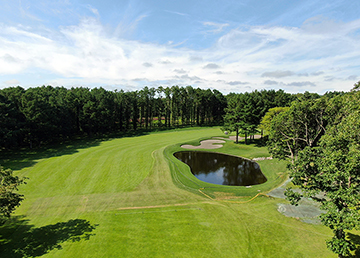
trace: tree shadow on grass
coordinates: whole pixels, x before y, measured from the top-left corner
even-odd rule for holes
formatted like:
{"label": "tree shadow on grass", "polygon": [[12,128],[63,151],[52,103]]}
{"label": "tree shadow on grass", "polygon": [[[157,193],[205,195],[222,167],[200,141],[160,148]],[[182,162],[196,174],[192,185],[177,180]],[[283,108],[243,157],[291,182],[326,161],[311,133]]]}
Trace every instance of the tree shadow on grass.
{"label": "tree shadow on grass", "polygon": [[36,164],[38,160],[57,156],[68,155],[76,153],[80,149],[88,148],[98,146],[101,142],[101,140],[95,139],[83,139],[81,140],[75,140],[71,142],[70,141],[65,143],[42,147],[30,149],[27,148],[14,150],[9,150],[0,152],[0,163],[3,167],[12,169],[13,170],[20,170],[27,167],[30,167]]}
{"label": "tree shadow on grass", "polygon": [[263,136],[263,138],[255,139],[253,140],[253,144],[254,143],[256,147],[263,147],[267,146],[268,136]]}
{"label": "tree shadow on grass", "polygon": [[262,137],[264,138],[260,138],[250,139],[250,137],[247,138],[247,143],[245,143],[245,139],[239,140],[238,144],[241,145],[248,145],[252,144],[256,146],[257,147],[263,147],[267,146],[267,142],[268,138],[267,136]]}
{"label": "tree shadow on grass", "polygon": [[351,257],[360,258],[360,236],[355,234],[349,233],[347,233],[347,237],[352,243],[353,244],[354,244],[356,248],[354,254],[355,255]]}
{"label": "tree shadow on grass", "polygon": [[97,136],[80,137],[76,139],[68,140],[61,143],[53,144],[35,148],[31,149],[27,148],[20,149],[8,150],[4,151],[0,150],[0,165],[6,168],[10,168],[12,170],[20,170],[27,167],[30,167],[36,164],[38,160],[46,158],[61,156],[66,155],[70,155],[76,153],[81,149],[99,146],[102,142],[118,138],[133,137],[141,136],[149,133],[147,131],[131,131],[123,133],[105,135]]}
{"label": "tree shadow on grass", "polygon": [[73,242],[77,242],[83,240],[88,240],[95,233],[92,233],[95,229],[97,225],[91,225],[89,221],[82,219],[76,219],[36,228],[32,225],[29,225],[27,220],[22,217],[15,217],[7,221],[4,225],[0,226],[0,257],[12,257],[16,258],[29,257],[36,257],[44,255],[54,249],[62,249],[61,244],[68,241]]}

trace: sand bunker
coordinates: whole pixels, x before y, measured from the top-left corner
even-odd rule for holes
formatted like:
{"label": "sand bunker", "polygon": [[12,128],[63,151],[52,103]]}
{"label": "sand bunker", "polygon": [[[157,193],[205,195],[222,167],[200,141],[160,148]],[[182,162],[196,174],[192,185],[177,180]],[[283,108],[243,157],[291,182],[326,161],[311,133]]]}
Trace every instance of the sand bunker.
{"label": "sand bunker", "polygon": [[[236,140],[236,136],[229,136],[229,138],[219,137],[213,137],[214,139],[205,140],[200,142],[200,146],[187,145],[183,145],[181,146],[182,148],[191,149],[215,149],[223,147],[223,145],[222,144],[226,142],[223,140],[231,140],[235,141]],[[261,138],[261,135],[254,135],[255,140],[256,139]],[[238,140],[240,141],[244,139],[244,137],[239,137]]]}
{"label": "sand bunker", "polygon": [[203,140],[205,141],[201,141],[199,146],[188,145],[184,145],[180,146],[183,148],[190,149],[215,149],[223,147],[223,145],[222,144],[226,142],[222,140]]}

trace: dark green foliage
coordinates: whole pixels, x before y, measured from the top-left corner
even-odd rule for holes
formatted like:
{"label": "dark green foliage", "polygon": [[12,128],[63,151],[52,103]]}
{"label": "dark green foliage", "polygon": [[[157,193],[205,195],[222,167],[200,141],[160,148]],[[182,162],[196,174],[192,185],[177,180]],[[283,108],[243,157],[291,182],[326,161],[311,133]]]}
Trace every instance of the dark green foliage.
{"label": "dark green foliage", "polygon": [[226,113],[224,117],[224,125],[223,130],[232,131],[236,132],[236,143],[238,143],[238,138],[239,132],[245,132],[247,129],[248,125],[246,120],[248,120],[246,116],[250,115],[244,109],[245,104],[245,100],[244,95],[240,94],[238,95],[234,95],[228,98],[228,106],[225,110]]}
{"label": "dark green foliage", "polygon": [[72,130],[69,120],[69,110],[67,106],[66,95],[67,90],[64,88],[54,88],[50,86],[44,87],[30,88],[23,93],[21,97],[21,105],[20,110],[26,119],[26,124],[25,126],[27,135],[25,139],[31,148],[34,144],[38,145],[50,141],[54,138],[70,135]]}
{"label": "dark green foliage", "polygon": [[290,202],[293,205],[297,206],[299,201],[301,200],[302,196],[300,193],[292,191],[291,188],[286,188],[286,189],[284,193],[284,194]]}
{"label": "dark green foliage", "polygon": [[283,158],[288,157],[291,162],[289,166],[293,184],[300,187],[301,193],[295,192],[288,188],[285,193],[292,204],[297,204],[302,196],[311,198],[319,203],[321,208],[326,212],[320,216],[323,224],[333,230],[334,234],[333,238],[327,241],[328,248],[340,257],[348,257],[355,248],[354,244],[351,240],[346,238],[346,231],[354,229],[360,229],[360,132],[360,92],[353,91],[345,94],[336,94],[331,99],[327,96],[319,99],[304,99],[299,102],[294,102],[288,111],[282,112],[274,118],[271,125],[270,150],[275,157]]}
{"label": "dark green foliage", "polygon": [[7,148],[11,146],[17,146],[19,141],[24,137],[24,133],[23,127],[25,122],[25,118],[18,108],[15,103],[7,99],[2,95],[0,95],[0,145]]}
{"label": "dark green foliage", "polygon": [[290,94],[288,94],[281,90],[277,91],[271,90],[267,91],[264,90],[260,91],[254,91],[250,93],[245,93],[237,94],[231,93],[227,96],[228,106],[225,110],[226,113],[224,117],[224,125],[223,130],[232,131],[236,132],[236,137],[240,133],[245,134],[245,141],[247,144],[247,136],[255,133],[261,121],[265,114],[270,108],[286,106],[289,106],[294,97]]}
{"label": "dark green foliage", "polygon": [[21,87],[0,89],[0,149],[6,149],[26,146],[31,148],[54,142],[62,141],[74,136],[91,135],[125,132],[132,130],[150,130],[158,128],[168,128],[193,125],[220,125],[223,121],[224,109],[227,105],[226,99],[219,91],[195,89],[190,86],[184,87],[174,86],[170,88],[145,88],[139,91],[128,92],[120,91],[108,91],[102,88],[75,88],[67,89],[63,87],[42,86],[25,90]]}
{"label": "dark green foliage", "polygon": [[[319,202],[326,213],[321,216],[322,223],[334,231],[334,237],[327,242],[329,249],[342,256],[350,255],[349,251],[353,249],[352,243],[346,239],[345,230],[360,229],[360,138],[358,133],[360,129],[360,113],[359,111],[350,115],[337,125],[333,125],[322,138],[318,147],[312,148],[308,146],[303,150],[299,152],[298,159],[293,163],[292,170],[293,183],[300,186],[303,191],[304,196],[310,197]],[[318,197],[319,192],[326,195],[323,197]]]}
{"label": "dark green foliage", "polygon": [[20,87],[14,88],[7,88],[0,91],[0,149],[3,147],[8,148],[13,146],[18,147],[23,141],[26,136],[27,132],[25,124],[26,123],[26,119],[24,115],[20,110],[21,104],[21,97],[25,90]]}
{"label": "dark green foliage", "polygon": [[313,147],[317,146],[318,141],[325,132],[325,128],[328,123],[326,117],[327,101],[326,97],[321,99],[297,101],[293,102],[288,110],[280,113],[273,118],[271,122],[268,146],[271,154],[275,157],[281,159],[289,159],[293,162],[297,158],[298,152],[308,146]]}
{"label": "dark green foliage", "polygon": [[4,223],[5,220],[9,218],[12,212],[19,206],[21,202],[24,198],[21,194],[17,193],[18,187],[21,184],[25,183],[24,180],[16,176],[14,176],[12,170],[8,169],[3,169],[3,167],[0,167],[0,225]]}

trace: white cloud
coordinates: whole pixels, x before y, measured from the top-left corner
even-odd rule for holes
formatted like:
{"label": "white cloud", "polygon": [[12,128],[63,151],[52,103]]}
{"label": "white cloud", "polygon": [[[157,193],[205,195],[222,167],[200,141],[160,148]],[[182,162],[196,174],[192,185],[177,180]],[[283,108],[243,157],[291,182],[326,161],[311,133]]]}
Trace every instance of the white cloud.
{"label": "white cloud", "polygon": [[264,84],[267,85],[278,85],[279,83],[279,82],[271,80],[268,80],[264,81]]}
{"label": "white cloud", "polygon": [[335,80],[336,78],[333,76],[325,76],[325,78],[324,78],[326,82],[331,82]]}
{"label": "white cloud", "polygon": [[15,58],[9,54],[7,52],[5,55],[0,58],[2,59],[6,62],[11,64],[12,63],[16,63],[20,61],[21,60],[19,60],[16,58]]}
{"label": "white cloud", "polygon": [[351,80],[354,81],[359,77],[356,75],[352,75],[348,77],[347,76],[347,80]]}
{"label": "white cloud", "polygon": [[199,56],[190,56],[189,60],[192,62],[198,62],[203,61],[203,58]]}
{"label": "white cloud", "polygon": [[20,85],[20,82],[18,80],[14,79],[10,80],[8,80],[4,82],[7,86],[15,86]]}
{"label": "white cloud", "polygon": [[298,73],[296,73],[292,71],[286,70],[288,71],[281,71],[277,70],[279,71],[274,71],[266,72],[262,73],[261,77],[279,78],[292,76],[296,76],[294,75],[301,77],[307,77],[310,75],[306,72]]}
{"label": "white cloud", "polygon": [[[333,31],[324,29],[323,34],[318,26],[331,27],[335,22],[327,20],[317,20],[318,23],[308,22],[301,27],[251,26],[234,29],[219,38],[216,44],[210,48],[194,50],[188,47],[177,48],[166,44],[162,45],[119,38],[116,30],[112,32],[101,24],[99,20],[92,18],[84,18],[78,25],[61,27],[59,31],[54,30],[49,33],[36,32],[32,28],[1,25],[0,30],[0,75],[22,74],[29,69],[47,71],[55,76],[54,81],[63,85],[86,84],[128,85],[130,87],[142,87],[146,84],[190,84],[207,88],[215,88],[225,92],[245,83],[251,84],[252,89],[261,89],[264,85],[275,86],[285,86],[296,89],[317,86],[316,90],[320,92],[326,89],[343,90],[345,86],[351,89],[352,85],[339,84],[338,78],[356,79],[356,68],[360,60],[360,51],[358,47],[358,36],[352,32],[360,30],[360,20],[347,23],[340,23],[335,26]],[[307,81],[295,82],[295,76],[305,76]],[[282,82],[267,80],[263,77],[282,79]],[[220,68],[221,63],[221,71],[215,70]],[[178,74],[174,78],[174,72]]]}
{"label": "white cloud", "polygon": [[87,5],[87,7],[98,19],[100,16],[100,15],[97,9],[91,6],[92,5]]}
{"label": "white cloud", "polygon": [[174,72],[181,74],[185,74],[188,72],[183,69],[174,69]]}
{"label": "white cloud", "polygon": [[149,16],[149,14],[146,10],[142,12],[140,7],[135,4],[130,3],[134,1],[130,1],[127,8],[124,11],[120,21],[117,26],[114,33],[117,37],[124,38],[130,35],[136,30],[139,25],[139,23]]}
{"label": "white cloud", "polygon": [[141,81],[139,82],[143,81],[147,81],[147,79],[145,78],[136,78],[131,80],[133,81],[137,82],[135,81]]}
{"label": "white cloud", "polygon": [[166,12],[179,15],[182,16],[190,16],[188,14],[174,11],[164,10]]}
{"label": "white cloud", "polygon": [[234,81],[229,81],[231,82],[227,82],[227,84],[232,85],[246,85],[250,83],[248,82]]}
{"label": "white cloud", "polygon": [[209,63],[202,68],[207,69],[216,69],[220,68],[220,66],[214,63]]}
{"label": "white cloud", "polygon": [[206,31],[209,33],[216,33],[214,34],[222,32],[224,28],[229,26],[229,24],[228,23],[220,24],[222,23],[208,22],[203,22],[203,25],[214,28],[211,30]]}
{"label": "white cloud", "polygon": [[13,40],[26,39],[38,40],[43,41],[47,43],[50,43],[51,41],[50,39],[35,33],[31,32],[29,32],[23,29],[17,28],[12,26],[8,27],[7,27],[3,25],[3,26],[0,27],[2,31],[2,33],[8,37],[8,38]]}
{"label": "white cloud", "polygon": [[261,77],[279,78],[295,75],[295,73],[291,71],[274,71],[270,72],[266,72],[261,75]]}
{"label": "white cloud", "polygon": [[311,75],[316,76],[324,74],[324,72],[323,71],[319,71],[317,72],[312,72]]}
{"label": "white cloud", "polygon": [[172,63],[168,60],[162,60],[158,62],[161,64],[166,64],[164,65],[169,64],[170,64]]}
{"label": "white cloud", "polygon": [[146,62],[142,64],[144,67],[151,67],[154,65],[148,62]]}
{"label": "white cloud", "polygon": [[174,78],[183,80],[188,81],[201,81],[202,79],[196,76],[189,76],[188,74],[184,74],[186,75],[176,76]]}
{"label": "white cloud", "polygon": [[294,82],[286,84],[287,86],[291,86],[300,87],[309,86],[313,87],[316,86],[315,83],[309,81],[305,81],[303,82]]}
{"label": "white cloud", "polygon": [[302,76],[307,77],[310,75],[308,73],[304,72],[305,73],[301,73],[295,74],[298,76]]}
{"label": "white cloud", "polygon": [[24,7],[24,6],[22,2],[22,0],[19,0],[19,10],[22,16],[25,17],[29,18],[29,19],[37,21],[41,21],[41,19],[34,15],[30,13],[29,8],[30,10],[30,4],[29,4]]}
{"label": "white cloud", "polygon": [[[290,27],[279,27],[257,26],[233,30],[220,38],[218,42],[219,48],[230,51],[235,49],[240,50],[231,57],[234,59],[240,57],[252,61],[257,61],[264,60],[268,63],[277,63],[282,62],[285,66],[287,62],[294,64],[297,61],[302,62],[316,59],[313,65],[323,64],[326,58],[334,62],[336,58],[348,58],[349,52],[359,57],[359,52],[356,47],[356,39],[350,33],[360,28],[360,20],[347,24],[351,29],[344,25],[334,28],[333,33],[314,33],[311,25],[307,24],[300,28]],[[333,23],[324,19],[320,24],[325,27],[330,27]],[[320,26],[318,24],[313,26]]]}

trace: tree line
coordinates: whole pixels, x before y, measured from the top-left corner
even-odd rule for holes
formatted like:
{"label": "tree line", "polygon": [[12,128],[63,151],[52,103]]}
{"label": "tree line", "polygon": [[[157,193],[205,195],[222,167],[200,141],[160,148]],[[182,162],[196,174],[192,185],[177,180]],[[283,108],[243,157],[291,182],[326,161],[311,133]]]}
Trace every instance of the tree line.
{"label": "tree line", "polygon": [[20,147],[24,146],[31,147],[36,146],[57,140],[66,139],[75,135],[91,135],[142,130],[150,130],[156,128],[169,128],[181,126],[191,126],[218,125],[222,123],[227,100],[223,94],[216,90],[194,88],[190,86],[184,87],[173,86],[173,87],[144,88],[138,91],[109,91],[102,88],[73,88],[69,89],[62,87],[43,86],[24,90],[22,87],[13,87],[0,90],[0,148]]}
{"label": "tree line", "polygon": [[295,95],[286,93],[282,90],[268,90],[254,91],[250,93],[231,93],[225,96],[217,90],[194,88],[190,86],[184,87],[177,86],[152,88],[146,87],[137,91],[110,91],[103,88],[70,88],[46,86],[25,89],[19,86],[0,90],[0,149],[5,149],[21,147],[36,147],[56,141],[60,141],[76,136],[106,134],[142,130],[165,129],[183,126],[199,126],[222,125],[228,130],[247,134],[255,131],[262,118],[269,108],[281,106],[289,106],[293,100],[299,98],[299,94]]}

